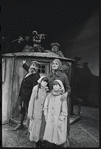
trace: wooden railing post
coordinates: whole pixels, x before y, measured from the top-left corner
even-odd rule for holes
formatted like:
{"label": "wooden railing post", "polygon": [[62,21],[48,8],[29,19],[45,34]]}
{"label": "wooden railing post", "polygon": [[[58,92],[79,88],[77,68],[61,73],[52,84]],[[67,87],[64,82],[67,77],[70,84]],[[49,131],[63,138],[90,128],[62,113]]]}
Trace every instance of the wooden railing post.
{"label": "wooden railing post", "polygon": [[67,107],[68,111],[67,120],[67,134],[66,138],[67,138],[65,143],[64,143],[63,147],[68,147],[69,145],[69,138],[70,124],[70,97],[67,96]]}

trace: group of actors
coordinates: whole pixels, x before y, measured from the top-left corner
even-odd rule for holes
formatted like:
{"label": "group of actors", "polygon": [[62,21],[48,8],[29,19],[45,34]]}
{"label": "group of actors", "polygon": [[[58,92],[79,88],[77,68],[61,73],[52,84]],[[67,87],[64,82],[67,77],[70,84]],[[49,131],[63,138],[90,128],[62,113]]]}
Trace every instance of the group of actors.
{"label": "group of actors", "polygon": [[14,128],[11,130],[15,130],[22,129],[23,127],[23,122],[26,114],[27,112],[27,117],[26,126],[28,129],[28,134],[29,140],[33,142],[33,147],[37,147],[37,144],[39,141],[44,144],[46,142],[47,142],[53,145],[60,146],[65,146],[65,144],[69,144],[68,133],[67,129],[68,127],[67,123],[68,111],[68,104],[67,99],[69,98],[71,90],[68,78],[66,74],[62,72],[62,64],[60,60],[58,59],[54,59],[51,65],[51,73],[47,76],[48,75],[40,76],[40,75],[38,71],[41,64],[37,61],[32,61],[30,66],[27,65],[26,60],[23,60],[23,67],[27,72],[22,81],[19,94],[19,99],[18,97],[19,103],[19,120],[18,125]]}

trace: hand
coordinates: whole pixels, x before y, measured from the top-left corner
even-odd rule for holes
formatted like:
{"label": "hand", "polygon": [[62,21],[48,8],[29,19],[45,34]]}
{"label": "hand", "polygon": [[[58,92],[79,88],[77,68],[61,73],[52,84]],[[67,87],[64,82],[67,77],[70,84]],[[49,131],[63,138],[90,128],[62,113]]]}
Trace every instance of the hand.
{"label": "hand", "polygon": [[31,115],[30,120],[34,120],[33,115],[32,117]]}
{"label": "hand", "polygon": [[68,93],[67,92],[65,93],[61,96],[61,101],[65,101],[67,98]]}
{"label": "hand", "polygon": [[63,94],[66,98],[68,96],[68,92],[66,92]]}
{"label": "hand", "polygon": [[45,120],[47,123],[47,116],[45,116]]}
{"label": "hand", "polygon": [[24,63],[22,64],[26,63],[26,60],[21,61]]}
{"label": "hand", "polygon": [[21,105],[19,105],[19,111],[21,111]]}
{"label": "hand", "polygon": [[62,96],[63,98],[67,98],[68,94],[66,91]]}
{"label": "hand", "polygon": [[62,128],[62,124],[64,122],[59,119],[58,120],[58,128],[61,129]]}

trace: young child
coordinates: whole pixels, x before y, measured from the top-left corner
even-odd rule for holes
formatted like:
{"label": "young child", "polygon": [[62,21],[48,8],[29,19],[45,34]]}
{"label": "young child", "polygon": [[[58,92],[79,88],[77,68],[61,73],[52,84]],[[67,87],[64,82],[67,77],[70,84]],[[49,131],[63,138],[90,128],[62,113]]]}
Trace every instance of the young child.
{"label": "young child", "polygon": [[50,92],[46,98],[44,105],[44,114],[46,123],[44,135],[43,140],[45,140],[53,144],[57,145],[61,145],[66,142],[67,136],[67,116],[68,112],[67,105],[67,93],[64,93],[65,90],[64,89],[63,83],[59,80],[54,80],[53,84],[53,88],[51,92]]}
{"label": "young child", "polygon": [[30,141],[34,141],[33,142],[34,147],[36,147],[36,143],[40,140],[42,141],[44,132],[45,125],[45,121],[43,113],[43,108],[44,102],[49,90],[48,89],[48,78],[46,76],[42,76],[38,81],[38,83],[33,89],[29,103],[28,112],[28,118],[30,119],[29,126],[28,131],[29,129],[29,137]]}

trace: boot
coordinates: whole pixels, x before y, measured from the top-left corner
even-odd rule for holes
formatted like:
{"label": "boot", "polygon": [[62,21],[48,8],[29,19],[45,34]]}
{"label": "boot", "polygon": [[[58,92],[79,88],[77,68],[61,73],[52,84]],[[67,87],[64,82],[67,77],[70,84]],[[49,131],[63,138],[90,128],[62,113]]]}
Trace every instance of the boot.
{"label": "boot", "polygon": [[36,142],[33,143],[33,148],[34,148],[38,147],[36,146]]}
{"label": "boot", "polygon": [[20,114],[19,118],[19,122],[17,126],[13,129],[12,130],[14,131],[20,129],[24,128],[23,127],[24,114]]}
{"label": "boot", "polygon": [[18,123],[18,125],[13,129],[11,130],[14,131],[20,129],[22,128],[20,127],[22,127],[20,123]]}

